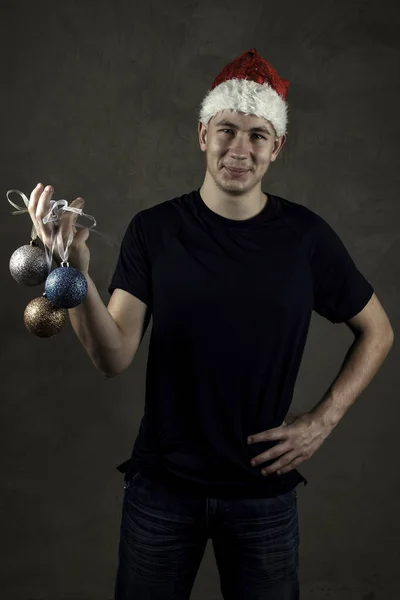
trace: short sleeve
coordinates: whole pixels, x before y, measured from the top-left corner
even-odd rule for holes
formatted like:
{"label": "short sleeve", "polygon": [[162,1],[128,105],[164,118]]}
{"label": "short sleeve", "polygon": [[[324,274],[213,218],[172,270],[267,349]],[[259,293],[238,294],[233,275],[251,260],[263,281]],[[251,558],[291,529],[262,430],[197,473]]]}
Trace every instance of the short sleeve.
{"label": "short sleeve", "polygon": [[327,222],[320,217],[318,224],[314,231],[310,261],[314,287],[314,310],[319,314],[333,323],[341,323],[347,321],[362,311],[372,296],[374,291],[373,287],[358,269],[342,241],[337,234]]}
{"label": "short sleeve", "polygon": [[118,259],[112,279],[108,289],[110,295],[117,288],[127,291],[138,298],[148,306],[152,304],[152,292],[151,265],[146,247],[141,216],[139,212],[131,221],[124,235],[121,245]]}

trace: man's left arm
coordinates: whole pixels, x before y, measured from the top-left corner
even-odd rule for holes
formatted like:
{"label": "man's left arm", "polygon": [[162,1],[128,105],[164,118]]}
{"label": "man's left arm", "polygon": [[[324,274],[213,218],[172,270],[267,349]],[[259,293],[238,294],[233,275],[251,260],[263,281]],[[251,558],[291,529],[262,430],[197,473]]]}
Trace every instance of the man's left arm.
{"label": "man's left arm", "polygon": [[252,435],[250,443],[275,440],[279,444],[251,460],[252,467],[276,458],[274,462],[261,471],[266,475],[274,473],[282,474],[294,469],[312,456],[373,379],[387,356],[394,342],[394,333],[387,315],[374,292],[371,299],[362,311],[346,323],[356,336],[346,355],[338,375],[321,400],[308,412],[292,420],[289,413],[282,426]]}
{"label": "man's left arm", "polygon": [[320,402],[310,411],[311,415],[318,420],[328,432],[335,427],[376,375],[391,349],[394,342],[394,333],[389,320],[382,306],[374,293],[366,307],[357,315],[346,322],[355,335],[355,340],[346,355],[339,373]]}

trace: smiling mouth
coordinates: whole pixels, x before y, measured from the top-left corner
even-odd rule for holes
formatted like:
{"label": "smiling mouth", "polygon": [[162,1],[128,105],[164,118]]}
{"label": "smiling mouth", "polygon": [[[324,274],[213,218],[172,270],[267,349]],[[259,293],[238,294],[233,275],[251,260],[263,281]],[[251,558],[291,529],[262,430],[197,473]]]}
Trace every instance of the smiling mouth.
{"label": "smiling mouth", "polygon": [[233,169],[226,167],[225,168],[230,174],[235,175],[242,175],[248,172],[248,170],[241,170]]}

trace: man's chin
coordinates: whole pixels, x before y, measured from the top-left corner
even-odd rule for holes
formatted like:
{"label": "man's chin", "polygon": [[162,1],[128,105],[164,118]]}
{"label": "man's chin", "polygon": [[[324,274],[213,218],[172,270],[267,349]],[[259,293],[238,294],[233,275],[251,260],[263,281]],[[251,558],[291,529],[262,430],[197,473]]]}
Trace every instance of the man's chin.
{"label": "man's chin", "polygon": [[251,186],[239,185],[235,185],[229,184],[227,185],[223,183],[222,184],[218,183],[218,187],[224,192],[232,196],[240,196],[249,191],[250,187]]}
{"label": "man's chin", "polygon": [[[237,179],[232,179],[228,177],[224,176],[223,172],[220,172],[217,178],[217,184],[223,189],[228,192],[232,192],[236,191],[241,192],[250,188],[251,186],[249,181],[241,181]],[[223,168],[222,171],[226,171]]]}

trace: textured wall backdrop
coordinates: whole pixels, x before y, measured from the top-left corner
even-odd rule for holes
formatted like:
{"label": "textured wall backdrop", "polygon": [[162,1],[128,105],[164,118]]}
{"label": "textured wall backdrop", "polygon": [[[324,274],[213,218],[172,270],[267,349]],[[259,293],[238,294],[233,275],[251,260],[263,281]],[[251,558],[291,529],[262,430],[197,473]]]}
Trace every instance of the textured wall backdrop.
{"label": "textured wall backdrop", "polygon": [[[206,165],[196,137],[199,104],[217,73],[229,61],[254,46],[291,84],[288,140],[280,156],[268,172],[262,188],[314,209],[336,229],[361,271],[372,284],[396,331],[399,323],[400,227],[399,193],[400,11],[398,3],[385,0],[255,2],[174,0],[170,2],[114,0],[56,2],[2,1],[0,14],[2,85],[2,157],[0,168],[3,208],[0,222],[2,307],[0,434],[1,446],[1,537],[0,597],[9,600],[111,600],[113,596],[123,492],[123,476],[114,468],[130,454],[143,411],[145,372],[150,326],[130,370],[115,379],[105,380],[97,373],[68,323],[62,334],[46,341],[27,333],[22,320],[25,305],[44,290],[17,286],[7,268],[12,251],[29,241],[29,217],[11,217],[5,191],[15,187],[29,194],[38,181],[55,187],[54,199],[85,197],[85,210],[96,217],[99,230],[112,236],[119,244],[129,220],[140,210],[202,186]],[[399,472],[398,463],[399,383],[398,353],[395,345],[381,371],[315,456],[301,468],[310,485],[299,487],[300,543],[300,576],[303,600],[393,600],[399,597]],[[347,327],[334,325],[314,314],[295,393],[294,408],[310,408],[321,398],[337,373],[353,337]],[[88,243],[92,254],[91,274],[105,302],[118,251],[93,233]],[[192,600],[221,599],[216,564],[209,544],[193,590]]]}

